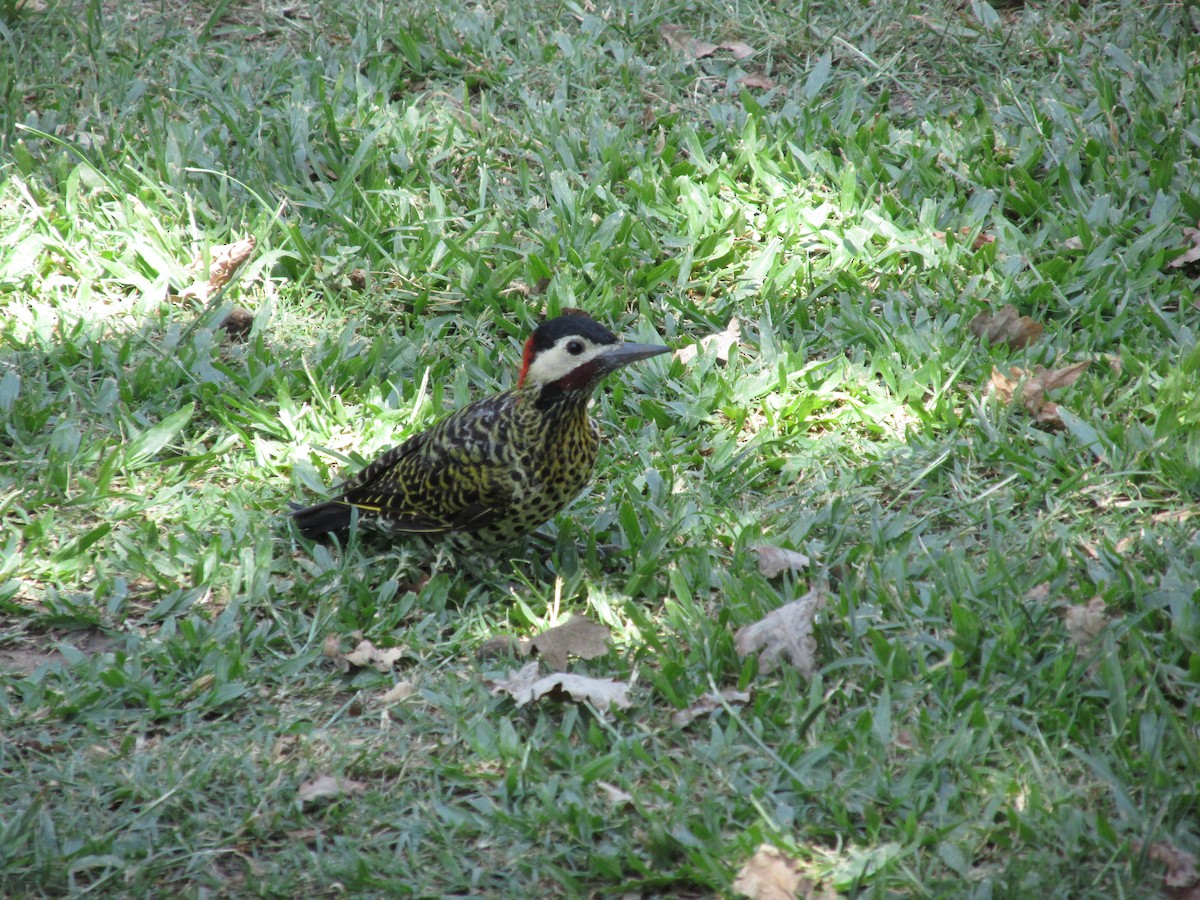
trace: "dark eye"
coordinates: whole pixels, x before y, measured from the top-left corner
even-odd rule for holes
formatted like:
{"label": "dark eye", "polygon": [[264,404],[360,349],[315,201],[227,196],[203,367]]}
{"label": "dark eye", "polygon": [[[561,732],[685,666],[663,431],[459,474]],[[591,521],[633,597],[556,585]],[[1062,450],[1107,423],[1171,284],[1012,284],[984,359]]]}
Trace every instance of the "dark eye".
{"label": "dark eye", "polygon": [[582,342],[578,340],[572,340],[566,344],[566,351],[572,355],[578,355],[584,351],[584,346]]}

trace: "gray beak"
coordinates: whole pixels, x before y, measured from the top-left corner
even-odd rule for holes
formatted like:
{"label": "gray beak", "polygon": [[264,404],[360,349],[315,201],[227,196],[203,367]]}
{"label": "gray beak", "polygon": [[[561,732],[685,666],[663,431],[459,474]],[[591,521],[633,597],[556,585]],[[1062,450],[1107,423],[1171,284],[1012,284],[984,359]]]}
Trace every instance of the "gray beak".
{"label": "gray beak", "polygon": [[671,351],[668,346],[628,342],[614,345],[596,358],[604,366],[606,370],[611,371],[634,362]]}

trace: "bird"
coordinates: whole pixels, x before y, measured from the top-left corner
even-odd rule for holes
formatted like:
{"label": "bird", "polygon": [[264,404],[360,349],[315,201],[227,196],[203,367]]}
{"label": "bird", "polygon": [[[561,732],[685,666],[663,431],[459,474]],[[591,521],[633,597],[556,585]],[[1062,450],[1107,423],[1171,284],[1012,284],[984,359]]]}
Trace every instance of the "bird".
{"label": "bird", "polygon": [[461,547],[499,546],[527,536],[567,506],[589,482],[598,451],[600,431],[587,410],[594,391],[607,375],[629,364],[670,351],[663,345],[625,342],[592,318],[577,314],[554,317],[540,324],[526,339],[516,386],[470,403],[382,454],[341,485],[329,500],[303,508],[294,503],[291,516],[302,537],[316,538],[349,530],[356,510],[359,526],[389,535],[445,536]]}

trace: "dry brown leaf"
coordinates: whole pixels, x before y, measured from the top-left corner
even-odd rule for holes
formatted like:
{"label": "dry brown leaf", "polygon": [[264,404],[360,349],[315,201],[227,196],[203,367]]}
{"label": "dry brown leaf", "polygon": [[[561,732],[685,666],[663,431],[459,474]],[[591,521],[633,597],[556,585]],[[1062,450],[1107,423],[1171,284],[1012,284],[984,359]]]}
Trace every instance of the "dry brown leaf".
{"label": "dry brown leaf", "polygon": [[812,562],[807,555],[793,550],[765,544],[750,546],[748,549],[757,554],[759,570],[762,575],[767,578],[772,578],[785,571],[798,571],[808,568]]}
{"label": "dry brown leaf", "polygon": [[811,678],[817,667],[815,656],[816,644],[812,632],[815,615],[827,605],[824,589],[816,588],[801,598],[784,605],[757,622],[739,629],[734,638],[736,651],[741,658],[753,652],[758,652],[760,669],[768,673],[781,662],[781,657],[796,667],[804,677]]}
{"label": "dry brown leaf", "polygon": [[[250,257],[256,246],[256,239],[251,235],[245,239],[224,245],[218,245],[211,248],[207,280],[197,282],[181,291],[178,297],[183,300],[194,300],[203,303],[228,283],[236,272]],[[191,271],[201,272],[203,268],[203,257],[198,255],[189,267]]]}
{"label": "dry brown leaf", "polygon": [[518,707],[543,698],[572,700],[576,702],[588,702],[601,711],[610,707],[627,708],[632,704],[627,695],[631,686],[608,679],[594,678],[566,673],[555,673],[541,678],[537,678],[538,662],[534,660],[515,673],[510,673],[508,678],[492,682],[491,689],[493,694],[505,693],[512,697]]}
{"label": "dry brown leaf", "polygon": [[510,635],[499,635],[488,639],[476,650],[476,658],[484,660],[500,656],[523,656],[528,655],[529,647]]}
{"label": "dry brown leaf", "polygon": [[680,728],[684,727],[699,717],[723,708],[727,705],[743,706],[751,700],[750,692],[744,692],[733,689],[726,689],[719,692],[710,691],[684,709],[675,711],[671,717],[672,724]]}
{"label": "dry brown leaf", "polygon": [[528,641],[521,651],[527,654],[530,650],[535,651],[555,672],[566,669],[569,654],[584,659],[592,659],[608,653],[611,633],[607,627],[582,616],[576,616],[563,624],[549,629]]}
{"label": "dry brown leaf", "polygon": [[[1200,896],[1200,873],[1197,869],[1197,861],[1194,855],[1178,848],[1170,842],[1155,842],[1145,848],[1148,859],[1161,863],[1167,867],[1163,882],[1171,897],[1192,900]],[[1137,841],[1133,846],[1134,852],[1141,853],[1144,845]]]}
{"label": "dry brown leaf", "polygon": [[696,342],[682,347],[675,352],[675,357],[685,364],[689,362],[697,356],[700,350],[715,344],[717,360],[722,363],[727,363],[731,350],[736,349],[740,338],[740,321],[734,317],[728,324],[724,330],[707,336]]}
{"label": "dry brown leaf", "polygon": [[777,86],[777,82],[770,76],[763,73],[747,73],[739,78],[737,83],[742,86],[748,89],[771,90]]}
{"label": "dry brown leaf", "polygon": [[412,696],[415,692],[415,687],[413,683],[409,681],[402,681],[397,683],[390,689],[377,698],[378,702],[389,705],[400,702]]}
{"label": "dry brown leaf", "polygon": [[346,778],[323,774],[301,784],[297,792],[297,798],[303,804],[344,795],[358,793],[366,789],[366,784]]}
{"label": "dry brown leaf", "polygon": [[659,28],[660,34],[672,50],[692,60],[696,60],[712,55],[718,49],[718,45],[693,38],[688,31],[681,26],[668,23],[663,23]]}
{"label": "dry brown leaf", "polygon": [[509,670],[506,678],[487,681],[493,695],[504,693],[514,697],[518,694],[524,694],[539,680],[540,662],[535,659],[516,671]]}
{"label": "dry brown leaf", "polygon": [[[977,251],[983,247],[994,242],[995,237],[982,231],[974,240],[971,247],[972,251]],[[934,230],[933,234],[935,238],[943,243],[947,241],[947,233],[939,230]],[[972,230],[971,226],[963,226],[959,229],[958,234],[963,237],[969,236]]]}
{"label": "dry brown leaf", "polygon": [[733,892],[757,900],[794,900],[802,889],[807,892],[812,885],[798,872],[795,860],[786,857],[774,846],[763,844],[742,867],[732,885]]}
{"label": "dry brown leaf", "polygon": [[233,306],[218,327],[225,331],[231,340],[236,341],[244,340],[251,332],[254,320],[254,314],[249,310],[239,306]]}
{"label": "dry brown leaf", "polygon": [[1049,582],[1042,582],[1030,590],[1026,596],[1026,599],[1032,602],[1043,602],[1049,598],[1051,586]]}
{"label": "dry brown leaf", "polygon": [[1179,256],[1175,257],[1167,263],[1167,268],[1178,268],[1200,261],[1200,228],[1184,227],[1183,234],[1186,240],[1190,242],[1190,246]]}
{"label": "dry brown leaf", "polygon": [[990,383],[999,398],[1007,404],[1018,398],[1026,410],[1032,414],[1038,422],[1061,428],[1063,424],[1057,405],[1046,398],[1045,392],[1072,385],[1089,365],[1088,360],[1064,368],[1049,370],[1038,364],[1031,373],[1017,367],[1011,367],[1007,376],[998,369],[993,370]]}
{"label": "dry brown leaf", "polygon": [[370,640],[362,639],[352,652],[341,654],[336,658],[347,668],[364,668],[369,666],[383,673],[389,672],[397,661],[403,656],[405,651],[401,648],[376,648]]}
{"label": "dry brown leaf", "polygon": [[1034,377],[1039,388],[1044,391],[1050,391],[1073,385],[1089,365],[1090,361],[1083,361],[1064,368],[1048,370],[1040,366],[1035,366]]}
{"label": "dry brown leaf", "polygon": [[1179,509],[1158,512],[1151,515],[1150,519],[1152,523],[1159,524],[1169,523],[1174,524],[1181,523],[1194,516],[1200,514],[1200,510],[1192,509]]}
{"label": "dry brown leaf", "polygon": [[1087,646],[1103,631],[1109,620],[1106,610],[1106,605],[1100,596],[1095,596],[1085,605],[1070,605],[1064,609],[1064,623],[1069,637],[1078,646]]}
{"label": "dry brown leaf", "polygon": [[1007,305],[995,314],[985,310],[974,317],[969,324],[970,331],[977,337],[991,345],[1003,343],[1014,349],[1023,348],[1041,336],[1044,327],[1029,316],[1024,316],[1012,305]]}
{"label": "dry brown leaf", "polygon": [[739,60],[745,59],[755,54],[755,49],[746,43],[738,41],[723,42],[718,46],[721,49],[729,50],[735,60]]}
{"label": "dry brown leaf", "polygon": [[634,800],[632,795],[613,784],[603,781],[595,781],[596,786],[602,790],[611,804],[620,807],[632,805]]}

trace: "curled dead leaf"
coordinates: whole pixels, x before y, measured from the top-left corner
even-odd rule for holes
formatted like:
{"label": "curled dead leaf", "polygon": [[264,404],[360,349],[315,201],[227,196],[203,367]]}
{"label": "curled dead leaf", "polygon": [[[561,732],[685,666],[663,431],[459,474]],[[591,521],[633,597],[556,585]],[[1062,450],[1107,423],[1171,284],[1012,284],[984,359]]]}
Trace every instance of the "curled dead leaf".
{"label": "curled dead leaf", "polygon": [[759,571],[765,578],[772,578],[785,571],[800,571],[808,568],[811,564],[810,558],[805,554],[792,550],[772,545],[752,545],[748,549],[757,554]]}
{"label": "curled dead leaf", "polygon": [[415,692],[415,687],[413,683],[409,681],[402,681],[396,683],[393,687],[381,695],[377,698],[378,702],[388,705],[400,702],[412,696]]}
{"label": "curled dead leaf", "polygon": [[815,615],[827,605],[824,589],[816,588],[798,600],[791,602],[770,613],[759,621],[738,630],[734,638],[736,651],[740,658],[758,651],[761,671],[769,672],[784,660],[795,666],[805,678],[810,678],[816,670],[816,643],[812,633]]}
{"label": "curled dead leaf", "polygon": [[552,670],[560,671],[566,668],[569,654],[584,659],[593,659],[608,653],[611,633],[607,627],[584,616],[577,616],[560,625],[548,629],[527,642],[528,649],[522,648],[523,654],[534,650]]}
{"label": "curled dead leaf", "polygon": [[1085,605],[1075,605],[1067,606],[1064,611],[1064,625],[1071,640],[1078,646],[1087,646],[1100,634],[1109,622],[1109,617],[1106,612],[1106,605],[1101,597],[1095,596]]}
{"label": "curled dead leaf", "polygon": [[1028,316],[1024,316],[1012,305],[1007,305],[995,314],[985,310],[976,315],[969,323],[969,328],[974,335],[990,345],[1005,344],[1015,350],[1026,346],[1039,338],[1043,332],[1043,326]]}
{"label": "curled dead leaf", "polygon": [[[994,242],[995,240],[994,236],[981,231],[973,241],[971,247],[972,251],[977,251],[983,247]],[[943,243],[947,242],[947,232],[934,229],[933,234],[935,238]],[[973,229],[969,226],[962,226],[958,231],[958,235],[962,237],[968,237]]]}
{"label": "curled dead leaf", "polygon": [[623,790],[617,786],[605,781],[595,781],[596,786],[602,790],[610,803],[614,806],[619,807],[632,806],[635,798],[629,793]]}
{"label": "curled dead leaf", "polygon": [[1200,228],[1183,227],[1183,237],[1191,244],[1182,253],[1171,260],[1167,264],[1167,268],[1179,268],[1200,261]]}
{"label": "curled dead leaf", "polygon": [[565,673],[555,673],[541,678],[537,677],[539,662],[533,661],[507,678],[491,682],[492,694],[508,694],[519,707],[536,700],[546,698],[589,703],[600,711],[612,707],[623,709],[631,705],[628,695],[630,685],[607,679],[602,679]]}
{"label": "curled dead leaf", "polygon": [[[201,303],[205,303],[229,282],[238,269],[250,258],[256,246],[256,239],[251,235],[244,239],[228,244],[211,247],[207,280],[199,281],[181,291],[178,297],[182,300],[195,300]],[[204,267],[204,257],[198,254],[189,267],[189,271],[200,272]]]}
{"label": "curled dead leaf", "polygon": [[341,641],[340,636],[334,633],[329,633],[325,638],[322,645],[322,655],[327,658],[332,659],[338,658],[341,654]]}
{"label": "curled dead leaf", "polygon": [[254,314],[249,310],[239,306],[233,306],[218,327],[225,331],[231,340],[236,341],[244,340],[251,332],[254,320]]}
{"label": "curled dead leaf", "polygon": [[361,792],[366,789],[366,785],[354,780],[326,774],[322,774],[300,785],[296,795],[301,804],[305,804],[320,800]]}
{"label": "curled dead leaf", "polygon": [[719,44],[719,48],[728,50],[735,60],[743,60],[755,54],[755,49],[746,43],[738,41],[730,41]]}
{"label": "curled dead leaf", "polygon": [[382,673],[387,673],[404,654],[403,648],[376,648],[370,640],[362,639],[354,649],[337,657],[338,661],[343,664],[344,668],[362,668],[371,667]]}
{"label": "curled dead leaf", "polygon": [[511,635],[499,635],[488,639],[477,649],[476,654],[477,659],[485,660],[501,656],[523,656],[528,655],[530,648],[527,644],[524,644]]}
{"label": "curled dead leaf", "polygon": [[794,900],[802,890],[807,891],[811,886],[798,870],[796,861],[784,856],[778,848],[764,843],[742,867],[732,885],[734,892],[754,900]]}
{"label": "curled dead leaf", "polygon": [[1187,900],[1197,900],[1200,896],[1200,873],[1197,869],[1197,860],[1194,855],[1177,847],[1169,842],[1162,841],[1152,843],[1147,847],[1140,842],[1134,842],[1132,849],[1137,853],[1145,851],[1148,859],[1163,864],[1167,869],[1163,879],[1163,883],[1171,897]]}
{"label": "curled dead leaf", "polygon": [[737,82],[740,86],[753,90],[771,90],[777,86],[777,82],[770,76],[763,73],[755,73],[751,72],[741,76]]}
{"label": "curled dead leaf", "polygon": [[1072,385],[1089,365],[1089,360],[1058,369],[1050,369],[1037,365],[1032,372],[1015,367],[1011,367],[1007,376],[998,369],[993,370],[990,383],[997,397],[1007,404],[1018,398],[1022,405],[1038,422],[1062,429],[1064,424],[1058,412],[1058,406],[1045,396],[1047,392]]}
{"label": "curled dead leaf", "polygon": [[671,717],[671,721],[674,726],[681,728],[686,726],[699,717],[723,708],[727,705],[732,706],[743,706],[751,700],[750,692],[744,692],[733,689],[726,689],[719,692],[710,691],[685,708],[674,712]]}
{"label": "curled dead leaf", "polygon": [[737,348],[740,338],[740,321],[733,317],[723,331],[706,336],[697,342],[683,346],[674,353],[675,357],[686,364],[696,357],[701,349],[715,345],[717,360],[722,363],[727,363],[731,351]]}
{"label": "curled dead leaf", "polygon": [[667,23],[663,23],[659,28],[660,34],[673,51],[692,60],[696,60],[710,56],[718,50],[718,45],[695,39],[683,26]]}

